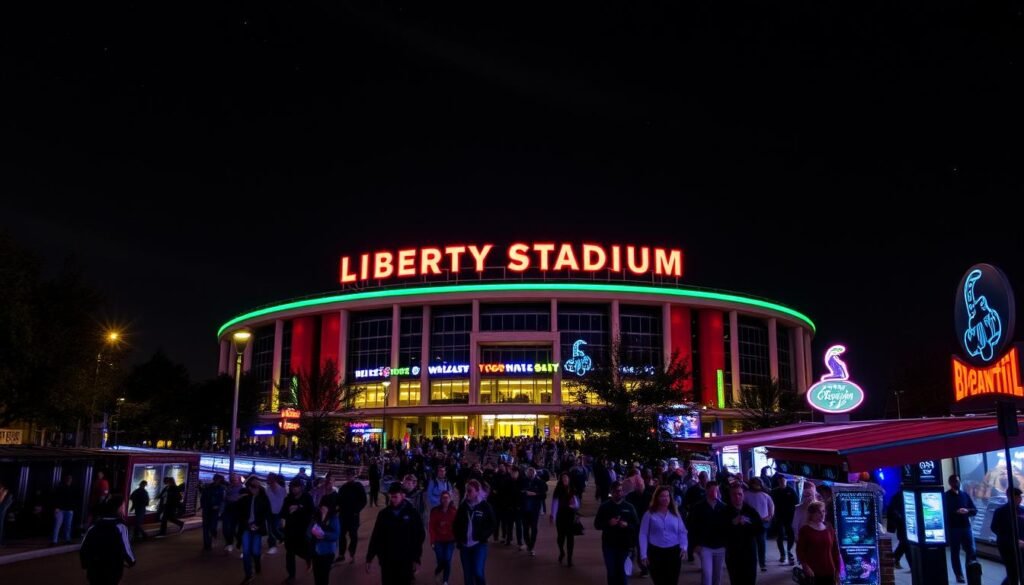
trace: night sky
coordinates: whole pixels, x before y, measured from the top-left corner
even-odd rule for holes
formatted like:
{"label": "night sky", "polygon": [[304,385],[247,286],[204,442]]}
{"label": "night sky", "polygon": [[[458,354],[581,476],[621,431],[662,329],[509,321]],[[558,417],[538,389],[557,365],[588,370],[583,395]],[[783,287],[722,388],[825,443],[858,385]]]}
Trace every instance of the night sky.
{"label": "night sky", "polygon": [[770,297],[809,315],[818,326],[813,358],[835,341],[847,344],[846,361],[869,395],[868,415],[896,414],[891,391],[904,388],[904,414],[916,412],[910,396],[934,401],[949,394],[949,355],[957,349],[951,319],[957,283],[970,264],[983,261],[1000,265],[1018,290],[1024,290],[1024,234],[1020,222],[1024,0],[998,3],[809,3],[794,5],[640,2],[605,8],[590,5],[409,3],[212,3],[200,7],[117,3],[3,20],[4,94],[1,227],[45,258],[51,271],[72,254],[109,301],[102,321],[128,322],[135,363],[162,348],[199,380],[216,374],[216,329],[229,318],[257,305],[336,288],[338,256],[401,246],[545,240],[668,245],[686,250],[686,283]]}

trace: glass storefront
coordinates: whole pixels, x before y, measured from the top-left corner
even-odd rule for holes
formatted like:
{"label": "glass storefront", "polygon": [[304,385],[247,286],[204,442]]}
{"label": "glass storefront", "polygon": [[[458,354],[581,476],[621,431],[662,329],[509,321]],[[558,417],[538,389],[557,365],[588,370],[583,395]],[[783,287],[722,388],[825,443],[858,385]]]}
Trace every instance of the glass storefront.
{"label": "glass storefront", "polygon": [[469,380],[430,380],[430,404],[468,404],[469,400]]}
{"label": "glass storefront", "polygon": [[541,379],[506,379],[481,379],[480,384],[480,404],[503,403],[546,404],[551,403],[552,389],[552,382],[551,378]]}
{"label": "glass storefront", "polygon": [[398,406],[414,406],[420,404],[421,392],[421,385],[419,381],[399,381],[399,385]]}
{"label": "glass storefront", "polygon": [[366,408],[383,407],[384,403],[384,388],[383,383],[379,382],[355,384],[354,386],[364,388],[354,399],[353,406],[360,409]]}
{"label": "glass storefront", "polygon": [[429,416],[425,418],[425,428],[427,436],[454,437],[459,437],[468,436],[469,416]]}
{"label": "glass storefront", "polygon": [[[971,496],[979,513],[972,519],[972,528],[976,539],[988,542],[995,538],[990,528],[992,514],[1001,506],[1007,504],[1006,493],[1008,485],[1004,450],[958,457],[959,471],[963,490]],[[1024,447],[1011,448],[1014,485],[1024,485]]]}
{"label": "glass storefront", "polygon": [[522,437],[545,436],[545,426],[551,433],[555,418],[547,415],[481,415],[482,436],[513,437]]}
{"label": "glass storefront", "polygon": [[187,493],[187,482],[189,467],[188,463],[181,463],[161,464],[155,463],[134,465],[132,473],[132,489],[136,489],[141,481],[147,481],[146,490],[150,497],[150,504],[146,507],[147,512],[156,512],[159,504],[158,495],[163,486],[163,478],[172,477],[183,494]]}

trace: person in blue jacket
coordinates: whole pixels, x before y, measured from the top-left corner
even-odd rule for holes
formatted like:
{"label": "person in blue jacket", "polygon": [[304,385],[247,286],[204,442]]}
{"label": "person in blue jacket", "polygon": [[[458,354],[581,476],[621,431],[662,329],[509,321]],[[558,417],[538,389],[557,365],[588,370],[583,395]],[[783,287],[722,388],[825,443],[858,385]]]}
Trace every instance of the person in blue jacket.
{"label": "person in blue jacket", "polygon": [[334,508],[323,503],[314,514],[308,532],[313,551],[313,557],[312,561],[315,585],[328,585],[330,572],[335,556],[337,545],[341,532],[341,527],[338,517]]}

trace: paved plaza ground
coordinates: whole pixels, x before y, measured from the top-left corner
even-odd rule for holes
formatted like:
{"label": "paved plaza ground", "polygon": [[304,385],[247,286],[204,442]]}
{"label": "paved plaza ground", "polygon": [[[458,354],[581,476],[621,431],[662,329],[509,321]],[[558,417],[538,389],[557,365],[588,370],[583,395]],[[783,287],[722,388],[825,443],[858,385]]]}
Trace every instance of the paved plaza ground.
{"label": "paved plaza ground", "polygon": [[[490,585],[544,585],[556,582],[598,584],[606,582],[600,547],[600,533],[592,528],[596,504],[591,494],[585,499],[583,511],[586,533],[577,539],[575,565],[572,569],[558,564],[554,527],[543,521],[540,526],[536,557],[530,557],[513,546],[491,545],[487,565],[487,580]],[[190,519],[185,533],[161,539],[151,539],[136,546],[137,566],[126,571],[122,584],[169,585],[236,585],[245,576],[237,551],[229,556],[220,545],[208,553],[201,552],[201,533],[199,519]],[[0,551],[0,573],[0,583],[10,583],[47,585],[53,583],[85,583],[85,576],[79,565],[76,546],[49,548],[43,543],[14,542]],[[350,585],[380,585],[379,567],[367,575],[364,562],[353,564],[336,564],[331,574],[331,583]],[[773,542],[769,544],[769,571],[758,574],[758,585],[791,585],[791,567],[778,564]],[[279,585],[286,577],[283,548],[280,554],[263,557],[263,571],[253,583]],[[357,559],[365,559],[365,548],[378,507],[363,510]],[[425,544],[422,568],[415,581],[421,585],[432,585],[435,562],[431,549]],[[1000,564],[983,559],[984,585],[999,585],[1006,573]],[[680,585],[700,584],[699,564],[684,564]],[[452,585],[462,585],[463,579],[457,551],[453,563]],[[911,585],[910,572],[905,569],[897,572],[897,585]],[[314,577],[301,571],[295,582],[312,584]],[[633,577],[632,583],[639,585],[650,583],[650,578]],[[956,583],[951,573],[948,582]],[[726,574],[722,583],[730,583]]]}

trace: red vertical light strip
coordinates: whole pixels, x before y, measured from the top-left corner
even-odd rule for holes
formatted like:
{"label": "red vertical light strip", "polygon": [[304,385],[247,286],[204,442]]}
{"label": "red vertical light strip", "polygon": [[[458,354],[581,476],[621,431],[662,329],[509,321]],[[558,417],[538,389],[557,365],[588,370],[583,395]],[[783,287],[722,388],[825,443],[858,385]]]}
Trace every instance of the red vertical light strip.
{"label": "red vertical light strip", "polygon": [[[685,364],[691,375],[693,371],[692,356],[692,338],[691,315],[690,308],[683,306],[671,306],[670,311],[670,338],[671,342],[670,353]],[[681,390],[685,393],[692,392],[694,386],[692,377],[688,377],[682,384]]]}
{"label": "red vertical light strip", "polygon": [[336,312],[321,315],[320,356],[320,362],[321,367],[329,360],[334,361],[338,366],[339,352],[340,330],[340,314]]}
{"label": "red vertical light strip", "polygon": [[313,366],[314,354],[314,342],[316,330],[316,317],[299,317],[292,320],[291,357],[290,366],[292,374],[296,375],[300,372],[309,374]]}
{"label": "red vertical light strip", "polygon": [[701,310],[698,314],[698,334],[700,369],[700,403],[708,405],[717,405],[717,370],[725,370],[724,332],[723,313],[717,310]]}

